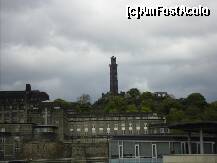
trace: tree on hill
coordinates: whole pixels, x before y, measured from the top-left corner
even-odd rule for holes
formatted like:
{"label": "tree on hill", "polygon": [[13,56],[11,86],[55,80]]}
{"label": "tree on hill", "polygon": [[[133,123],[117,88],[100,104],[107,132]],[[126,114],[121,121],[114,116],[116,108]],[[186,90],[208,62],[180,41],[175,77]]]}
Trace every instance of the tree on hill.
{"label": "tree on hill", "polygon": [[57,99],[53,101],[59,104],[65,108],[72,108],[78,112],[119,112],[153,112],[163,116],[167,117],[168,122],[172,123],[175,122],[186,121],[190,122],[193,121],[197,121],[210,120],[217,121],[217,101],[209,104],[203,95],[199,93],[192,93],[185,98],[175,99],[169,96],[162,98],[157,98],[150,92],[141,92],[136,88],[132,88],[126,92],[122,92],[122,93],[115,96],[109,93],[105,94],[100,98],[93,104],[90,103],[90,95],[84,94],[79,98],[77,102],[71,103],[73,102],[68,102],[62,99]]}
{"label": "tree on hill", "polygon": [[140,95],[140,91],[136,88],[131,88],[128,92],[127,90],[127,94],[132,98],[138,98]]}
{"label": "tree on hill", "polygon": [[62,99],[58,98],[59,99],[55,99],[54,102],[55,103],[59,105],[64,108],[68,108],[71,107],[71,102],[66,101]]}
{"label": "tree on hill", "polygon": [[217,121],[217,101],[214,102],[213,101],[205,111],[203,115],[203,119],[209,121]]}
{"label": "tree on hill", "polygon": [[106,105],[105,106],[104,111],[109,112],[125,112],[126,110],[126,102],[124,98],[125,97],[117,96],[110,96],[108,100]]}
{"label": "tree on hill", "polygon": [[196,106],[200,108],[203,108],[208,105],[207,104],[205,97],[201,94],[199,93],[193,93],[189,95],[186,99],[186,101],[187,105]]}
{"label": "tree on hill", "polygon": [[169,113],[166,117],[168,123],[180,122],[185,121],[185,116],[186,118],[184,111],[176,109],[172,108],[174,109],[171,109]]}

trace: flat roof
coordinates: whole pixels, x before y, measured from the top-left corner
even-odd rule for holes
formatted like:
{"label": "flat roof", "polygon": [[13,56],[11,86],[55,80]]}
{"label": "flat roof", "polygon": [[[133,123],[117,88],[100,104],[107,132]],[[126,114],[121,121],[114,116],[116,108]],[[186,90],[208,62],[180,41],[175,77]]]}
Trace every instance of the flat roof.
{"label": "flat roof", "polygon": [[199,132],[201,128],[205,134],[206,133],[217,134],[217,121],[203,121],[201,122],[193,122],[177,123],[173,124],[168,126],[168,128],[173,129],[179,129],[190,132]]}

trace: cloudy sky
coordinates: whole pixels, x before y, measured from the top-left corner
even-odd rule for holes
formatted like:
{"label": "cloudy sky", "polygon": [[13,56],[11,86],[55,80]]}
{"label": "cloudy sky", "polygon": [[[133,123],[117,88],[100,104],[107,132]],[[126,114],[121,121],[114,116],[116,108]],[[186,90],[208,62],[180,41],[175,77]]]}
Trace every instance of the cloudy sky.
{"label": "cloudy sky", "polygon": [[[33,89],[37,89],[48,92],[51,99],[59,98],[63,98],[67,100],[74,100],[79,96],[84,93],[90,94],[93,99],[98,98],[102,92],[107,92],[109,89],[109,68],[110,56],[117,56],[118,69],[119,90],[125,91],[131,88],[138,88],[142,91],[165,91],[178,97],[184,97],[193,92],[200,92],[210,101],[217,100],[217,7],[217,0],[151,0],[147,1],[141,0],[42,0],[0,0],[0,39],[1,43],[0,50],[0,90],[23,90],[25,87],[25,83],[31,83]],[[209,7],[212,14],[208,17],[144,17],[139,20],[128,20],[126,16],[126,5],[135,5],[137,4],[154,7],[160,5],[166,6],[185,5],[190,7],[200,5]]]}

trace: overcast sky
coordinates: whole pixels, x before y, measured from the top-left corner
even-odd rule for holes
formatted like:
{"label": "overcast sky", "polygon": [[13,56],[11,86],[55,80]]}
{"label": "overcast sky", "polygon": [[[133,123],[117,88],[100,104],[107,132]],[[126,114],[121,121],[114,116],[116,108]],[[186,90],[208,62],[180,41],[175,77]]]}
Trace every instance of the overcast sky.
{"label": "overcast sky", "polygon": [[[51,99],[62,98],[69,100],[74,100],[79,96],[84,93],[90,94],[93,99],[100,97],[101,93],[109,91],[109,70],[110,56],[117,56],[118,69],[119,90],[125,91],[131,88],[138,88],[142,91],[165,91],[178,97],[184,97],[193,92],[200,92],[210,101],[217,100],[217,4],[217,0],[111,0],[0,0],[1,4],[0,17],[0,37],[1,41],[0,54],[0,90],[24,90],[26,83],[31,83],[33,89],[37,89],[48,92]],[[167,6],[184,5],[191,7],[200,5],[209,7],[211,11],[211,16],[207,17],[142,17],[141,20],[128,20],[126,16],[126,5],[135,5],[140,4],[153,7],[159,5]]]}

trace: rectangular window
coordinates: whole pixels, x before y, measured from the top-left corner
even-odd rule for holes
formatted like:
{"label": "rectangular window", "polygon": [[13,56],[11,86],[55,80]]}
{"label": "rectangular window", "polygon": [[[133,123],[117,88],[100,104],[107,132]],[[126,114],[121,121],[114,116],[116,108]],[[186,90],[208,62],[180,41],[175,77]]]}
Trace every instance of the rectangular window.
{"label": "rectangular window", "polygon": [[164,132],[167,133],[169,133],[169,129],[168,128],[164,128]]}
{"label": "rectangular window", "polygon": [[109,136],[110,132],[110,128],[107,128],[107,133]]}
{"label": "rectangular window", "polygon": [[139,149],[139,144],[135,144],[135,157],[139,157],[140,156],[139,152],[140,154]]}
{"label": "rectangular window", "polygon": [[199,154],[200,154],[200,143],[196,143],[196,153]]}
{"label": "rectangular window", "polygon": [[164,133],[164,128],[160,128],[160,133]]}
{"label": "rectangular window", "polygon": [[94,128],[92,128],[92,134],[96,134],[96,129]]}
{"label": "rectangular window", "polygon": [[5,137],[0,137],[0,141],[1,143],[5,143]]}
{"label": "rectangular window", "polygon": [[103,128],[99,128],[99,134],[103,134]]}
{"label": "rectangular window", "polygon": [[181,152],[182,154],[186,154],[186,147],[185,142],[181,142]]}
{"label": "rectangular window", "polygon": [[77,132],[80,132],[82,130],[79,128],[77,128]]}
{"label": "rectangular window", "polygon": [[123,158],[123,145],[119,145],[119,158]]}
{"label": "rectangular window", "polygon": [[152,144],[152,158],[157,158],[157,148],[156,144]]}
{"label": "rectangular window", "polygon": [[5,128],[1,128],[1,132],[5,132]]}

